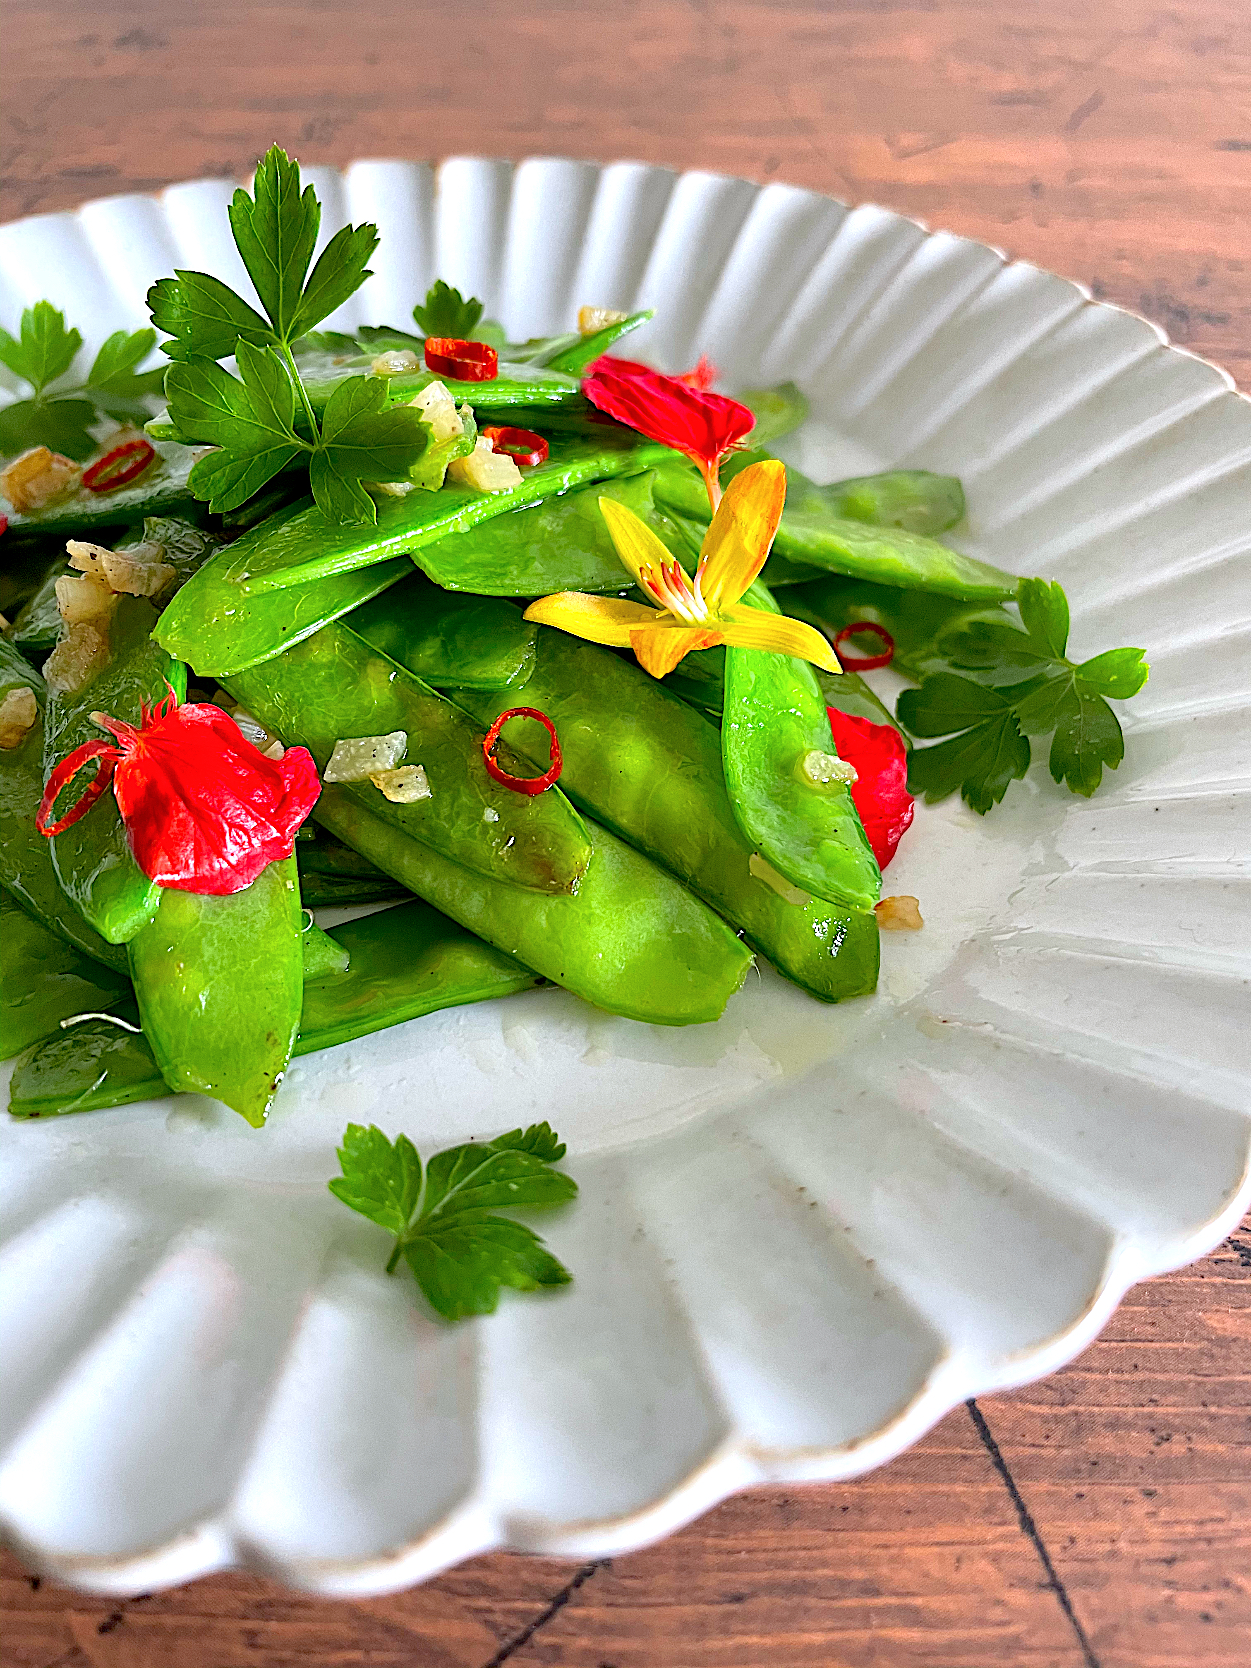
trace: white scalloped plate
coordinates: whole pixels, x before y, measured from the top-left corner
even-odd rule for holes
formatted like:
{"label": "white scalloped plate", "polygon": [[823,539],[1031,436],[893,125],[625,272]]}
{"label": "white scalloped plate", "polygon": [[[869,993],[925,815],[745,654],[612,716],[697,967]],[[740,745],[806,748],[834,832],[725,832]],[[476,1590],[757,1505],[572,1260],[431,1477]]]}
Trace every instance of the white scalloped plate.
{"label": "white scalloped plate", "polygon": [[[439,168],[389,161],[311,172],[325,205],[323,237],[345,220],[376,219],[384,234],[378,273],[333,323],[402,322],[435,274],[479,295],[515,336],[567,328],[579,302],[658,309],[641,350],[673,369],[707,351],[731,388],[796,377],[813,403],[790,457],[820,479],[903,463],[960,474],[971,506],[962,548],[1012,569],[1060,578],[1070,592],[1076,655],[1129,642],[1147,647],[1152,679],[1125,715],[1128,759],[1090,803],[1055,789],[1042,764],[984,821],[957,803],[921,810],[888,880],[921,899],[925,931],[885,937],[879,994],[829,1011],[762,968],[717,1026],[675,1031],[615,1020],[553,990],[434,1016],[296,1064],[266,1132],[193,1098],[0,1130],[0,1530],[32,1564],[87,1588],[126,1594],[240,1562],[323,1592],[365,1594],[398,1588],[494,1545],[583,1557],[635,1548],[751,1482],[850,1477],[891,1457],[958,1401],[1052,1371],[1091,1340],[1129,1284],[1202,1255],[1236,1223],[1247,1197],[1251,758],[1251,411],[1221,371],[1169,347],[1159,330],[1057,278],[876,207],[855,208],[793,188],[623,164],[455,159]],[[381,1236],[327,1194],[336,1141],[349,1118],[407,1131],[424,1150],[546,1116],[568,1137],[582,1200],[546,1231],[577,1283],[552,1298],[506,1299],[496,1317],[449,1331],[426,1318],[403,1281],[384,1278]],[[244,287],[224,212],[230,184],[207,180],[0,229],[0,320],[46,294],[96,343],[112,328],[144,324],[146,286],[176,266],[205,267]]]}

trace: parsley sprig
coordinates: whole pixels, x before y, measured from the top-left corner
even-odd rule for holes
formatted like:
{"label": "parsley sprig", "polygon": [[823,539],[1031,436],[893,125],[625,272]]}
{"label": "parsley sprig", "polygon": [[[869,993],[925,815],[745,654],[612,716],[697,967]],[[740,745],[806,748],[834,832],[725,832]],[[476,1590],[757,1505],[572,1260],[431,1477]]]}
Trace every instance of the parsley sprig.
{"label": "parsley sprig", "polygon": [[436,280],[428,292],[424,304],[413,307],[413,317],[425,337],[469,339],[481,319],[484,308],[482,302],[476,298],[467,299],[457,290],[442,280]]}
{"label": "parsley sprig", "polygon": [[[153,286],[148,298],[154,324],[171,336],[164,349],[173,361],[164,379],[171,420],[185,438],[218,448],[195,464],[188,481],[193,492],[220,513],[237,509],[276,475],[306,456],[312,493],[323,514],[333,522],[374,522],[378,512],[362,481],[404,480],[425,451],[430,434],[419,413],[406,405],[387,409],[385,380],[352,376],[336,387],[318,419],[298,371],[292,345],[348,299],[371,274],[366,264],[380,240],[374,225],[346,226],[334,235],[310,270],[322,213],[312,184],[301,190],[299,165],[274,145],[257,168],[253,195],[237,189],[228,212],[234,240],[264,309],[264,317],[222,281],[202,272],[180,270]],[[234,353],[240,375],[234,377],[216,361]]]}
{"label": "parsley sprig", "polygon": [[60,388],[52,387],[70,371],[82,346],[82,334],[75,328],[67,328],[64,314],[44,299],[23,312],[18,337],[0,327],[0,361],[31,388],[31,395],[0,409],[0,454],[11,454],[42,444],[82,462],[98,448],[90,429],[104,414],[120,422],[146,419],[152,414],[146,398],[160,390],[163,371],[138,372],[136,368],[155,346],[155,330],[117,331],[102,344],[84,383]]}
{"label": "parsley sprig", "polygon": [[348,1125],[339,1154],[343,1174],[327,1184],[338,1199],[396,1236],[387,1271],[404,1259],[433,1308],[448,1321],[495,1311],[501,1286],[530,1290],[569,1283],[571,1276],[529,1227],[493,1213],[499,1209],[547,1209],[570,1201],[579,1191],[571,1177],[553,1168],[567,1149],[546,1122],[509,1132],[488,1143],[466,1143],[438,1153],[424,1166],[414,1144],[403,1133],[392,1143],[380,1128]]}
{"label": "parsley sprig", "polygon": [[939,671],[898,697],[898,719],[917,737],[950,737],[934,746],[911,750],[908,787],[932,803],[959,789],[966,802],[982,815],[1002,799],[1010,782],[1025,775],[1031,760],[1030,737],[1052,735],[1049,764],[1054,780],[1089,798],[1099,786],[1104,768],[1116,769],[1125,754],[1120,722],[1107,700],[1129,698],[1141,689],[1149,673],[1141,648],[1116,648],[1077,664],[1065,658],[1070,624],[1069,604],[1060,583],[1034,579],[1022,581],[1017,598],[1023,630],[1006,620],[974,620],[941,638],[942,651],[953,666],[979,674],[977,680]]}

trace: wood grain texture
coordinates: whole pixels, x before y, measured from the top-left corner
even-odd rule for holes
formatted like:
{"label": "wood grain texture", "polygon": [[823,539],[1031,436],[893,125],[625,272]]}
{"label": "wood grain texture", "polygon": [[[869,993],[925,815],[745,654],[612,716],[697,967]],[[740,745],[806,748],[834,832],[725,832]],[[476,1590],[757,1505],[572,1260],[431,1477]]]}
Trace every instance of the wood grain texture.
{"label": "wood grain texture", "polygon": [[[244,0],[5,3],[0,40],[0,219],[205,174],[242,174],[273,138],[311,162],[470,152],[622,157],[791,181],[855,201],[874,199],[1088,283],[1097,294],[1155,318],[1180,342],[1251,380],[1251,37],[1246,0],[914,0],[369,0]],[[412,1668],[895,1668],[1243,1668],[1251,1654],[1251,1226],[1202,1266],[1133,1292],[1104,1335],[1074,1366],[1040,1385],[981,1404],[984,1433],[963,1408],[895,1463],[856,1484],[756,1494],[728,1502],[662,1546],[591,1568],[500,1555],[476,1560],[415,1592],[361,1604],[311,1600],[249,1576],[221,1576],[148,1599],[113,1604],[31,1581],[11,1558],[0,1560],[0,1668]]]}

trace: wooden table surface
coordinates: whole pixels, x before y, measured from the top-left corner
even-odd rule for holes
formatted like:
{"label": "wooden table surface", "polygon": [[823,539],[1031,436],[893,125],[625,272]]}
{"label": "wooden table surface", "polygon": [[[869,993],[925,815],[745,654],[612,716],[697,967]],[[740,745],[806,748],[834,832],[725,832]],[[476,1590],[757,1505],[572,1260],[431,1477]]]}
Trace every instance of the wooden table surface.
{"label": "wooden table surface", "polygon": [[[8,1],[0,103],[0,220],[204,174],[243,174],[274,138],[309,162],[467,152],[625,157],[794,182],[855,201],[873,199],[1086,282],[1095,293],[1158,319],[1178,341],[1251,381],[1251,12],[1241,0],[699,0],[215,0]],[[1251,1224],[1203,1264],[1133,1292],[1101,1338],[1075,1365],[1040,1384],[955,1411],[910,1452],[861,1482],[740,1496],[654,1549],[582,1568],[501,1554],[477,1559],[413,1593],[360,1604],[310,1600],[249,1576],[224,1576],[116,1605],[67,1592],[0,1558],[0,1663],[5,1668],[489,1668],[1017,1668],[1244,1668],[1251,1656]]]}

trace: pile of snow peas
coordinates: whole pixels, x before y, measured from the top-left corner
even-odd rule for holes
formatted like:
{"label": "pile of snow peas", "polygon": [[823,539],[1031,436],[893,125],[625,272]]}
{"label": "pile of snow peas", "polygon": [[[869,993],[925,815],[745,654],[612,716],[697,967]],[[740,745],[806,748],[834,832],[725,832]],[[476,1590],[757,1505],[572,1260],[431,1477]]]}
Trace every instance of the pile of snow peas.
{"label": "pile of snow peas", "polygon": [[[149,424],[157,455],[143,478],[111,494],[78,493],[10,519],[0,554],[13,624],[0,639],[0,699],[19,686],[33,691],[39,717],[17,746],[0,748],[0,916],[4,942],[0,1056],[14,1057],[9,1110],[22,1118],[105,1108],[169,1092],[206,1092],[260,1126],[291,1059],[442,1008],[552,983],[615,1015],[672,1026],[717,1020],[757,956],[827,1003],[873,992],[878,974],[878,874],[845,782],[814,784],[794,768],[807,748],[833,752],[826,704],[882,724],[892,720],[859,677],[830,677],[787,655],[741,649],[701,649],[659,680],[623,653],[523,619],[528,600],[560,591],[631,594],[599,506],[604,495],[626,504],[690,568],[711,515],[702,480],[689,460],[592,410],[578,375],[607,344],[602,332],[501,349],[497,378],[445,385],[481,428],[499,421],[542,435],[548,454],[507,490],[487,493],[449,479],[437,488],[377,494],[377,524],[335,524],[283,477],[242,514],[215,517],[186,488],[195,452],[166,424]],[[368,781],[327,781],[293,851],[231,897],[161,888],[138,868],[111,794],[50,840],[34,827],[48,774],[91,735],[96,710],[133,724],[169,691],[244,712],[279,745],[306,747],[323,773],[339,740],[403,732],[430,785],[427,798],[395,804]],[[781,526],[752,601],[821,622],[823,586],[868,585],[916,622],[903,650],[922,666],[927,642],[963,610],[985,614],[1015,594],[1016,580],[937,541],[964,513],[959,481],[912,470],[818,486],[792,469]],[[38,669],[59,638],[56,592],[67,537],[163,553],[179,582],[170,597],[119,596],[103,665],[79,690],[48,688]],[[563,767],[557,784],[534,796],[513,792],[484,769],[483,737],[497,718],[518,707],[540,710],[557,730]],[[749,448],[728,460],[727,480],[805,417],[804,399],[791,385],[741,397],[760,415]],[[344,378],[371,374],[372,345],[308,347],[300,371],[318,411]],[[547,766],[548,736],[514,718],[498,755],[520,774]],[[387,401],[408,401],[435,379],[423,370],[388,377]],[[321,932],[311,911],[340,904],[374,911]]]}

